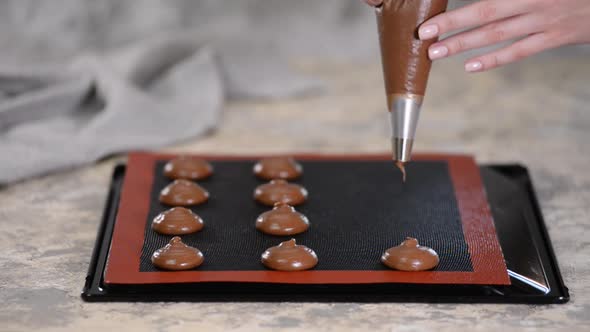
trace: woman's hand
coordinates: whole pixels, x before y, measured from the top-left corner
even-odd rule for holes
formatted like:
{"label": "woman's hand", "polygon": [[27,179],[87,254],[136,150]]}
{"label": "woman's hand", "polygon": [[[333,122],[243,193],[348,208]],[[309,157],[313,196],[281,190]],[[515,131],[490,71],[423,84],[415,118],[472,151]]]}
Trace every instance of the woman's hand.
{"label": "woman's hand", "polygon": [[[492,45],[512,39],[519,39],[504,48],[467,60],[465,70],[469,72],[478,72],[487,70],[522,59],[545,50],[569,44],[577,44],[590,43],[590,0],[482,0],[461,8],[438,15],[423,23],[419,29],[419,37],[423,40],[435,38],[445,33],[455,32],[467,28],[471,29],[449,37],[434,44],[429,49],[429,57],[434,60],[457,54],[469,50]],[[371,5],[380,5],[384,0],[364,0]]]}

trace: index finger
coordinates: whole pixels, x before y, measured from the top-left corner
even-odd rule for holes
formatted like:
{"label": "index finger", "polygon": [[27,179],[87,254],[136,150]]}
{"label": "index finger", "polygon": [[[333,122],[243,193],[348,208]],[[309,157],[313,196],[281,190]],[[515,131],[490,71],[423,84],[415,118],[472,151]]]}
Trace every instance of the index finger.
{"label": "index finger", "polygon": [[484,0],[444,13],[438,15],[423,23],[419,29],[419,35],[421,40],[431,39],[452,31],[486,24],[501,19],[525,13],[533,6],[537,0],[521,0],[517,1],[497,0]]}

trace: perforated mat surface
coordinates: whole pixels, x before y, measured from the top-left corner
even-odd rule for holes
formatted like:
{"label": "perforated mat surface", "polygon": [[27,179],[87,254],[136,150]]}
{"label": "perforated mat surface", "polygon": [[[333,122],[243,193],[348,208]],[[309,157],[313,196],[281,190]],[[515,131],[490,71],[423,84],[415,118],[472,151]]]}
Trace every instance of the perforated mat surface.
{"label": "perforated mat surface", "polygon": [[[320,258],[316,270],[388,270],[379,259],[384,250],[401,242],[407,236],[417,237],[423,245],[431,246],[440,256],[440,263],[436,271],[472,271],[470,257],[464,236],[453,188],[446,163],[425,161],[407,165],[411,179],[405,184],[401,183],[399,171],[389,161],[357,162],[303,161],[304,176],[297,182],[307,188],[310,194],[307,202],[297,209],[309,218],[311,226],[307,232],[293,237],[300,243],[312,248]],[[252,172],[253,161],[222,161],[213,163],[215,170],[214,177],[199,183],[211,193],[210,201],[204,205],[191,208],[205,220],[205,228],[199,233],[182,236],[184,243],[201,249],[207,260],[198,270],[266,270],[260,262],[260,255],[266,249],[290,238],[265,235],[254,228],[256,217],[269,208],[256,203],[253,198],[254,187],[265,182],[256,179]],[[140,271],[156,271],[150,260],[152,253],[169,242],[171,236],[160,235],[151,229],[152,218],[169,207],[158,202],[159,191],[171,182],[163,176],[162,171],[165,161],[159,161],[155,167],[155,180],[152,187],[150,209],[146,222],[145,240],[142,251]]]}
{"label": "perforated mat surface", "polygon": [[[215,166],[215,174],[209,179],[198,183],[211,193],[209,202],[191,209],[205,220],[205,227],[199,233],[181,236],[184,242],[201,250],[206,262],[195,270],[178,272],[160,271],[152,266],[150,259],[153,252],[168,243],[171,237],[155,233],[150,227],[153,217],[169,208],[158,201],[159,191],[171,182],[161,174],[165,162],[174,156],[137,153],[130,156],[105,274],[105,284],[197,283],[202,282],[323,284],[380,283],[483,284],[509,284],[508,275],[477,166],[471,158],[463,156],[442,156],[424,157],[408,165],[408,182],[402,183],[399,171],[384,157],[363,159],[311,156],[298,158],[304,168],[304,176],[297,181],[309,191],[309,201],[296,208],[310,219],[311,226],[307,232],[294,236],[298,243],[312,248],[319,256],[319,263],[313,270],[294,273],[269,271],[260,262],[260,256],[264,250],[290,238],[266,235],[255,229],[256,216],[271,208],[258,204],[253,198],[254,189],[265,182],[256,178],[251,171],[257,158],[237,157],[206,157]],[[408,236],[415,237],[424,245],[437,250],[441,262],[432,272],[403,272],[390,270],[380,263],[380,256],[385,250],[402,242]]]}

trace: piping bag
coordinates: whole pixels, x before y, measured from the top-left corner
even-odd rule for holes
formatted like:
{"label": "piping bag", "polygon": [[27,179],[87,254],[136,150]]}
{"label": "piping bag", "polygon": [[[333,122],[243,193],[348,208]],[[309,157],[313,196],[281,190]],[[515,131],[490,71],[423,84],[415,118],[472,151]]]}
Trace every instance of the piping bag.
{"label": "piping bag", "polygon": [[448,0],[384,0],[381,6],[376,9],[384,79],[387,99],[387,106],[390,114],[392,133],[392,146],[393,158],[398,168],[402,171],[404,180],[406,176],[404,164],[410,160],[418,121],[431,67],[431,61],[428,56],[428,49],[436,40],[421,41],[418,37],[418,29],[421,24],[432,17],[444,12],[447,8]]}

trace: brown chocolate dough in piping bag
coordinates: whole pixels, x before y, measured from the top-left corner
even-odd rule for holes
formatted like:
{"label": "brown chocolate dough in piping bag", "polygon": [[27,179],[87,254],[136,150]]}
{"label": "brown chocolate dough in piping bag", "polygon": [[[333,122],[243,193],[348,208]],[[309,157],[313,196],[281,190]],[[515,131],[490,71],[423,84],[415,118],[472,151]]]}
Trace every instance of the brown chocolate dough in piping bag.
{"label": "brown chocolate dough in piping bag", "polygon": [[376,9],[382,60],[384,80],[387,99],[387,106],[391,116],[393,157],[398,167],[403,172],[403,165],[411,159],[411,153],[420,111],[425,93],[432,62],[428,56],[428,49],[437,39],[423,41],[418,38],[418,29],[423,22],[445,11],[449,0],[384,0],[383,4]]}

